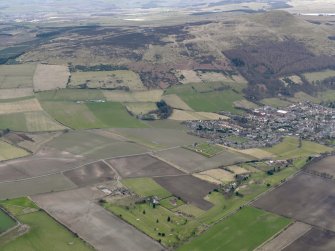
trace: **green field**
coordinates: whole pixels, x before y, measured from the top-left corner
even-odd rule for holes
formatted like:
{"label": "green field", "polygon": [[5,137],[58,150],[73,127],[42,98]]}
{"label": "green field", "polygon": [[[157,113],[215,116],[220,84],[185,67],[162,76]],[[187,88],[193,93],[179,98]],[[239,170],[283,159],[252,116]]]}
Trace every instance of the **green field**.
{"label": "green field", "polygon": [[[199,244],[203,241],[203,235],[199,235],[202,230],[206,230],[208,226],[215,224],[253,199],[270,188],[281,183],[284,180],[301,169],[306,163],[306,158],[298,158],[288,167],[269,176],[265,171],[252,173],[248,180],[242,184],[239,190],[240,197],[233,194],[230,196],[225,196],[220,192],[212,192],[204,198],[212,203],[213,207],[206,211],[201,210],[190,204],[182,204],[182,201],[176,205],[172,205],[168,198],[164,199],[160,201],[161,205],[154,208],[148,204],[123,203],[105,204],[106,208],[118,216],[122,215],[122,218],[139,229],[157,240],[161,239],[162,243],[169,247],[178,246],[190,237],[197,236],[194,241],[181,248],[181,250],[211,250],[216,246],[219,248],[214,250],[251,250],[273,235],[283,227],[288,224],[288,220],[281,218],[263,212],[259,213],[249,213],[240,221],[235,221],[239,228],[246,218],[257,219],[246,226],[248,227],[239,233],[237,238],[243,239],[242,236],[255,227],[256,223],[261,225],[257,229],[259,237],[252,236],[238,246],[234,246],[236,241],[230,237],[221,245],[217,243],[223,236],[217,236],[213,239],[211,239],[212,245],[207,243],[203,245]],[[169,225],[163,227],[159,226],[157,230],[154,226],[157,218],[159,222],[169,215],[176,216],[180,213],[184,216],[177,216],[188,220],[186,225],[171,226]],[[169,233],[169,238],[163,238],[156,233],[162,230],[166,233]],[[220,228],[224,233],[234,231],[236,229],[225,230],[226,225]],[[210,235],[216,235],[212,232],[216,225],[209,229]],[[243,210],[258,210],[252,208]],[[199,249],[192,249],[199,245]],[[139,188],[146,191],[146,188]],[[174,236],[178,233],[178,237]]]}
{"label": "green field", "polygon": [[166,209],[170,209],[170,210],[175,208],[177,207],[181,207],[179,206],[184,205],[184,202],[181,200],[173,196],[171,197],[169,197],[164,199],[160,201],[160,205],[166,208]]}
{"label": "green field", "polygon": [[12,159],[23,157],[29,155],[27,154],[29,153],[22,149],[11,145],[5,142],[0,140],[0,161]]}
{"label": "green field", "polygon": [[15,131],[28,131],[28,129],[27,127],[24,113],[14,113],[12,114],[8,114],[0,115],[0,129],[6,129],[8,128]]}
{"label": "green field", "polygon": [[298,158],[312,156],[316,154],[333,151],[333,149],[329,147],[312,142],[308,141],[301,141],[301,145],[299,148],[299,139],[294,137],[285,137],[282,142],[270,148],[266,148],[265,150],[274,154],[278,156],[278,158],[287,158],[285,159],[294,158]]}
{"label": "green field", "polygon": [[43,108],[56,120],[62,124],[71,128],[76,129],[103,128],[129,128],[148,127],[144,123],[131,116],[123,105],[119,103],[108,102],[104,103],[82,103],[66,102],[50,101],[46,101],[42,103]]}
{"label": "green field", "polygon": [[35,94],[37,98],[41,101],[78,101],[99,100],[105,100],[102,91],[98,90],[78,89],[62,89],[58,90],[40,92]]}
{"label": "green field", "polygon": [[289,219],[285,218],[260,210],[247,206],[231,217],[215,225],[199,237],[184,245],[177,250],[182,251],[190,250],[195,251],[205,251],[209,250],[214,251],[227,250],[231,251],[248,250],[252,250],[277,233],[291,222]]}
{"label": "green field", "polygon": [[328,78],[333,77],[335,76],[335,70],[326,70],[322,71],[316,72],[305,73],[304,76],[310,83],[314,83],[318,81],[322,81]]}
{"label": "green field", "polygon": [[283,108],[288,106],[292,104],[292,103],[286,100],[285,100],[278,98],[265,98],[267,99],[262,99],[261,102],[262,103],[265,105],[271,106],[277,108]]}
{"label": "green field", "polygon": [[1,234],[7,231],[16,225],[16,222],[9,216],[0,208],[0,234]]}
{"label": "green field", "polygon": [[[23,198],[0,202],[1,206],[2,205],[14,215],[15,215],[20,222],[29,226],[30,228],[28,232],[22,235],[17,237],[10,240],[5,239],[6,236],[0,238],[0,250],[5,251],[16,251],[20,250],[29,251],[42,251],[46,250],[61,251],[67,251],[76,250],[80,251],[93,250],[82,241],[67,230],[61,225],[55,221],[44,212],[38,210],[34,204],[27,199]],[[20,208],[22,210],[16,210]]]}
{"label": "green field", "polygon": [[329,102],[334,102],[335,100],[335,90],[326,90],[328,91],[323,91],[318,93],[318,99],[322,101]]}
{"label": "green field", "polygon": [[162,187],[152,179],[150,178],[135,178],[133,179],[128,179],[122,180],[122,183],[134,192],[139,195],[145,197],[152,196],[156,196],[160,198],[166,198],[170,196],[172,194]]}
{"label": "green field", "polygon": [[213,84],[215,83],[205,84],[201,83],[199,84],[192,84],[177,86],[171,88],[167,90],[165,94],[176,94],[195,111],[212,112],[226,111],[239,114],[243,112],[235,108],[234,102],[239,101],[244,99],[241,93],[229,88],[220,91],[217,89],[224,87],[224,84]]}
{"label": "green field", "polygon": [[[168,247],[173,247],[177,245],[181,240],[185,240],[192,236],[198,224],[193,221],[189,221],[185,218],[177,215],[161,206],[156,206],[154,209],[152,205],[146,204],[138,204],[126,207],[113,204],[104,204],[105,208],[110,211],[119,216],[126,221],[151,237],[159,241],[160,240],[162,244]],[[170,221],[167,220],[170,216]],[[162,237],[162,233],[164,234]]]}
{"label": "green field", "polygon": [[147,127],[146,124],[137,119],[133,117],[128,113],[123,105],[119,103],[109,102],[108,103],[104,103],[100,104],[96,103],[89,103],[87,106],[99,120],[103,122],[106,126],[106,127],[121,128],[140,128]]}
{"label": "green field", "polygon": [[221,147],[215,144],[202,143],[204,144],[200,144],[184,147],[186,148],[193,151],[201,154],[209,158],[214,156],[224,151],[224,148]]}
{"label": "green field", "polygon": [[36,132],[49,131],[57,131],[65,129],[65,127],[58,123],[45,112],[43,111],[39,111],[35,112],[15,113],[11,114],[0,115],[0,129],[6,129],[8,128],[14,131]]}
{"label": "green field", "polygon": [[156,103],[148,102],[140,102],[138,103],[126,103],[124,104],[129,112],[135,116],[148,114],[150,112],[154,111],[158,109]]}

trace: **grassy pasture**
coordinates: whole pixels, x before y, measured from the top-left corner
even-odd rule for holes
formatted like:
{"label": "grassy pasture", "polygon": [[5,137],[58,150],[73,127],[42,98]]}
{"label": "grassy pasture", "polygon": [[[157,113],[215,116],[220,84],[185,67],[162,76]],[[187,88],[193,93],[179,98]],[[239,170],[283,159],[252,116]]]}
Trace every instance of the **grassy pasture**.
{"label": "grassy pasture", "polygon": [[156,110],[158,109],[156,103],[151,103],[147,102],[149,103],[126,103],[125,105],[128,111],[132,114],[136,116],[139,115],[143,115]]}
{"label": "grassy pasture", "polygon": [[218,91],[218,89],[224,87],[224,84],[216,83],[202,83],[200,84],[193,84],[177,86],[171,88],[166,91],[166,94],[175,94],[179,96],[189,107],[196,111],[213,112],[226,111],[234,113],[240,113],[242,112],[234,107],[234,102],[244,99],[241,93],[233,91],[232,89],[227,89],[222,91]]}
{"label": "grassy pasture", "polygon": [[122,180],[122,183],[134,192],[139,195],[144,197],[151,196],[156,196],[160,198],[166,198],[171,196],[171,193],[169,192],[154,181],[153,179],[149,178],[136,178],[134,179],[126,179]]}
{"label": "grassy pasture", "polygon": [[214,120],[227,119],[227,117],[216,113],[210,112],[201,112],[187,111],[174,109],[172,115],[168,118],[171,120],[179,121],[196,120]]}
{"label": "grassy pasture", "polygon": [[20,148],[15,147],[3,141],[0,141],[0,161],[12,159],[23,157],[28,155],[28,152]]}
{"label": "grassy pasture", "polygon": [[44,212],[40,211],[36,211],[36,206],[27,199],[20,199],[0,202],[8,210],[15,215],[20,222],[29,226],[30,228],[28,232],[12,240],[0,240],[0,249],[4,251],[15,251],[19,250],[32,251],[37,251],[50,250],[50,246],[55,251],[65,251],[76,250],[80,251],[93,250],[76,236],[75,236],[61,225],[55,221]]}
{"label": "grassy pasture", "polygon": [[195,206],[191,204],[184,204],[170,210],[172,210],[172,211],[184,214],[185,215],[196,218],[205,213],[207,211],[202,210]]}
{"label": "grassy pasture", "polygon": [[299,139],[294,137],[285,137],[282,142],[270,148],[263,149],[274,154],[278,156],[278,158],[285,158],[290,159],[288,158],[308,157],[308,156],[332,151],[333,149],[329,147],[312,142],[308,141],[302,141],[301,143],[301,147],[299,147]]}
{"label": "grassy pasture", "polygon": [[245,99],[240,100],[236,101],[235,100],[234,105],[237,108],[247,109],[251,109],[249,110],[255,109],[259,107],[258,105]]}
{"label": "grassy pasture", "polygon": [[6,129],[8,128],[14,131],[36,132],[39,131],[57,131],[62,130],[66,128],[55,121],[47,114],[43,111],[38,111],[36,112],[16,113],[10,114],[0,115],[0,129]]}
{"label": "grassy pasture", "polygon": [[16,222],[9,216],[0,208],[0,234],[5,232],[10,229],[16,225]]}
{"label": "grassy pasture", "polygon": [[26,124],[25,116],[24,113],[13,113],[15,114],[10,114],[0,115],[0,129],[6,129],[8,128],[15,131],[28,131]]}
{"label": "grassy pasture", "polygon": [[179,251],[188,250],[200,251],[204,250],[252,250],[277,233],[289,224],[290,224],[290,220],[267,212],[250,207],[246,207],[231,217],[213,226],[203,234],[178,249]]}
{"label": "grassy pasture", "polygon": [[321,99],[320,98],[311,96],[304,92],[299,92],[295,93],[293,98],[289,98],[290,101],[295,102],[304,102],[309,101],[313,103],[320,103]]}
{"label": "grassy pasture", "polygon": [[35,72],[36,66],[37,65],[29,64],[25,64],[23,65],[1,65],[0,68],[0,89],[6,89],[27,88],[31,88],[33,85],[33,77]]}
{"label": "grassy pasture", "polygon": [[133,117],[128,113],[123,105],[119,103],[109,102],[108,103],[104,103],[100,104],[96,103],[91,103],[87,104],[88,108],[92,111],[95,116],[107,126],[105,127],[124,128],[136,128],[147,127],[145,124]]}
{"label": "grassy pasture", "polygon": [[190,150],[194,151],[203,155],[210,158],[211,157],[212,157],[219,153],[225,151],[223,150],[225,149],[220,146],[215,144],[201,143],[202,144],[193,145],[185,147]]}
{"label": "grassy pasture", "polygon": [[177,109],[190,111],[192,110],[180,97],[175,94],[170,94],[172,95],[167,95],[163,96],[163,99],[167,104],[173,108]]}
{"label": "grassy pasture", "polygon": [[286,100],[285,100],[278,98],[265,98],[267,99],[262,99],[261,102],[262,103],[265,105],[271,106],[277,108],[281,108],[286,107],[292,104],[292,103]]}
{"label": "grassy pasture", "polygon": [[55,119],[64,125],[74,129],[101,128],[129,128],[146,127],[146,125],[140,121],[130,115],[122,104],[118,103],[109,102],[105,103],[79,103],[81,104],[70,102],[48,102],[42,102],[43,108]]}
{"label": "grassy pasture", "polygon": [[36,93],[36,97],[41,101],[78,101],[97,100],[102,100],[105,98],[100,90],[96,90],[76,89],[61,89],[59,90],[47,91]]}
{"label": "grassy pasture", "polygon": [[171,197],[169,197],[164,199],[160,201],[160,205],[170,210],[174,208],[179,207],[182,205],[184,205],[184,202],[181,200],[173,196]]}
{"label": "grassy pasture", "polygon": [[28,112],[24,114],[25,116],[26,124],[28,132],[34,132],[53,131],[59,131],[65,129],[65,127],[50,117],[50,115],[43,111],[44,112]]}
{"label": "grassy pasture", "polygon": [[[175,215],[177,214],[168,210],[161,206],[156,206],[154,209],[152,205],[146,204],[141,204],[131,205],[127,207],[115,205],[116,204],[105,204],[105,208],[110,211],[119,216],[121,215],[124,220],[133,225],[151,237],[156,240],[161,240],[162,244],[168,247],[173,247],[182,240],[186,240],[190,237],[197,226],[197,223],[193,221],[187,221],[184,217]],[[171,219],[168,222],[168,216]],[[161,234],[165,234],[162,236]]]}
{"label": "grassy pasture", "polygon": [[322,81],[328,78],[333,77],[335,76],[335,70],[331,70],[330,69],[326,70],[317,72],[312,72],[303,74],[306,79],[311,83],[318,81]]}
{"label": "grassy pasture", "polygon": [[321,101],[330,102],[328,101],[333,102],[335,101],[335,90],[326,90],[328,91],[323,91],[318,93],[318,99],[320,99]]}
{"label": "grassy pasture", "polygon": [[88,88],[107,89],[112,89],[116,88],[125,87],[130,88],[128,89],[132,91],[143,90],[147,89],[144,87],[139,75],[132,71],[124,70],[119,70],[117,71],[111,71],[89,72],[76,72],[72,73],[70,84],[68,85],[76,87],[85,84]]}
{"label": "grassy pasture", "polygon": [[151,90],[147,91],[128,92],[124,91],[103,91],[103,94],[108,101],[119,102],[123,103],[138,102],[157,102],[161,100],[162,99],[163,91],[161,90]]}
{"label": "grassy pasture", "polygon": [[205,180],[212,183],[218,184],[227,183],[231,182],[235,180],[235,174],[222,169],[211,169],[213,170],[209,170],[194,174],[194,176],[203,180]]}

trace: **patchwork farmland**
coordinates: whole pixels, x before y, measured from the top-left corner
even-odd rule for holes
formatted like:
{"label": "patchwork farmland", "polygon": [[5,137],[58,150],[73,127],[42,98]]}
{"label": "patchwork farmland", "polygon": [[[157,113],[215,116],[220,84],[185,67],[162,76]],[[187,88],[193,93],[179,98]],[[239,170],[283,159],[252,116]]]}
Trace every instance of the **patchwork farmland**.
{"label": "patchwork farmland", "polygon": [[[128,1],[74,0],[70,1],[12,0],[0,4],[0,251],[86,251],[90,250],[117,251],[323,251],[335,251],[335,170],[334,166],[335,48],[335,17],[328,13],[334,13],[328,1],[274,0],[202,0],[172,1],[132,0]],[[306,15],[312,10],[323,15]]]}
{"label": "patchwork farmland", "polygon": [[[290,250],[306,246],[306,239],[314,236],[313,243],[326,250],[333,245],[334,222],[322,220],[322,214],[334,219],[329,209],[332,205],[333,177],[332,156],[302,169],[313,155],[331,152],[333,148],[303,140],[300,144],[297,138],[288,137],[278,144],[267,148],[236,149],[217,144],[190,134],[182,121],[194,120],[215,121],[229,121],[229,116],[218,114],[223,109],[235,114],[244,114],[235,104],[250,105],[238,91],[247,86],[239,76],[229,80],[225,75],[207,72],[188,73],[188,78],[199,81],[176,86],[166,90],[146,88],[137,74],[131,71],[89,72],[69,72],[66,66],[46,65],[31,66],[23,65],[24,80],[23,86],[11,88],[15,80],[12,68],[1,68],[10,74],[2,82],[4,92],[0,99],[0,127],[3,133],[0,144],[0,207],[9,211],[21,223],[31,228],[14,228],[4,236],[0,236],[0,249],[12,250],[31,245],[29,241],[39,241],[42,249],[50,240],[50,234],[40,234],[37,240],[34,232],[56,229],[61,233],[60,242],[68,241],[77,250],[163,250],[207,250],[210,245],[233,250],[258,248],[264,250],[280,247]],[[164,100],[173,112],[167,120],[148,121],[137,119],[150,112],[157,112],[157,102]],[[266,233],[255,231],[257,237],[247,238],[242,242],[235,241],[237,237],[250,234],[256,223],[261,223]],[[55,78],[48,86],[42,84],[45,72],[54,70]],[[280,198],[286,197],[286,202],[274,207]],[[28,195],[37,205],[27,199],[16,199]],[[241,236],[231,235],[239,228]],[[46,224],[36,224],[35,220],[44,220]],[[87,223],[96,231],[86,230]],[[214,78],[220,78],[222,82],[211,82]],[[80,88],[85,82],[90,88]],[[221,242],[223,234],[227,238],[225,242]],[[313,214],[305,208],[313,208]],[[312,206],[321,203],[318,209]],[[236,136],[233,140],[244,140]],[[67,230],[54,221],[60,222]]]}
{"label": "patchwork farmland", "polygon": [[[202,238],[213,234],[213,244],[221,239],[221,228],[226,229],[226,224],[242,219],[246,213],[246,221],[255,214],[271,230],[257,239],[246,239],[241,245],[262,249],[272,245],[283,245],[287,239],[286,228],[292,218],[314,226],[296,233],[291,239],[293,249],[297,245],[304,245],[304,236],[312,229],[327,228],[328,233],[322,230],[315,242],[331,245],[334,228],[332,220],[321,221],[321,216],[328,212],[332,200],[325,199],[332,193],[333,181],[325,181],[321,176],[313,177],[319,168],[323,169],[322,173],[333,174],[331,166],[332,158],[309,164],[301,173],[269,193],[279,193],[267,199],[267,193],[244,209],[253,199],[270,189],[277,186],[305,165],[307,155],[297,155],[297,160],[277,174],[270,175],[266,172],[270,167],[261,158],[285,156],[288,149],[279,145],[269,150],[240,151],[218,145],[211,145],[200,139],[190,135],[182,128],[126,128],[79,130],[40,134],[12,132],[6,135],[5,140],[21,151],[35,149],[33,155],[0,163],[0,199],[6,199],[29,196],[44,210],[92,246],[101,250],[110,250],[111,240],[115,251],[120,249],[129,250],[136,246],[140,250],[161,250],[165,248],[185,250],[197,246],[198,250],[204,250],[207,245]],[[302,201],[307,200],[306,193],[314,213],[312,218],[310,212],[295,202],[298,197]],[[238,181],[240,185],[238,192],[229,193],[223,191]],[[273,210],[269,205],[277,205],[278,201],[268,202],[284,197],[288,203],[282,203]],[[254,223],[250,222],[250,229],[248,224],[240,227],[248,235]],[[85,230],[84,225],[89,223],[96,228],[95,232]],[[130,241],[124,241],[125,232],[136,237]],[[313,209],[319,197],[325,206]],[[222,243],[223,247],[236,247],[232,238],[232,242]],[[13,245],[22,245],[18,236]],[[119,226],[119,231],[112,230],[115,225]],[[296,191],[302,190],[298,194],[291,193],[292,189]],[[329,148],[319,148],[319,151],[325,151]],[[90,217],[82,214],[83,209]],[[306,152],[311,148],[307,145]],[[272,236],[273,240],[266,242]],[[272,211],[268,213],[261,210]]]}

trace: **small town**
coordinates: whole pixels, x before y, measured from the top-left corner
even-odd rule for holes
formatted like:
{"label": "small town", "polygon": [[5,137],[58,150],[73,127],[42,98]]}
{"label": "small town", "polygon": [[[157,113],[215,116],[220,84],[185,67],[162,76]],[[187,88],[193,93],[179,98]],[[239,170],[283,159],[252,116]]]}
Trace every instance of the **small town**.
{"label": "small town", "polygon": [[306,102],[291,105],[284,110],[279,110],[270,106],[265,106],[251,111],[242,116],[231,116],[229,120],[207,121],[191,121],[185,122],[186,126],[192,131],[189,133],[208,139],[213,143],[222,144],[231,147],[242,149],[258,147],[267,147],[275,145],[285,136],[296,136],[303,140],[308,140],[324,144],[329,144],[335,138],[335,112],[333,108],[329,108],[319,105]]}

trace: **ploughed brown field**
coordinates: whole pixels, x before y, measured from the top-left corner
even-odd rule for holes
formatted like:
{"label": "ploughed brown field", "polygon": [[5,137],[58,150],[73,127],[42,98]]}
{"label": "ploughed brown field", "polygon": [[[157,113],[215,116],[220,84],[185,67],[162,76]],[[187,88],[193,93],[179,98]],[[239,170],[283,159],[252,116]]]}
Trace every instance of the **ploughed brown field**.
{"label": "ploughed brown field", "polygon": [[331,176],[335,177],[335,156],[331,156],[326,158],[325,158],[312,165],[309,166],[305,169],[308,171],[316,172],[321,175],[323,174],[327,174]]}
{"label": "ploughed brown field", "polygon": [[311,251],[324,251],[335,250],[335,233],[331,231],[324,231],[314,228],[313,228],[304,235],[298,239],[290,245],[283,249],[283,251],[294,251],[298,250]]}
{"label": "ploughed brown field", "polygon": [[190,175],[182,175],[180,176],[173,176],[160,177],[154,178],[156,182],[176,196],[181,198],[185,201],[194,205],[203,210],[207,210],[211,208],[212,204],[203,198],[210,192],[214,190],[217,186],[208,182],[202,180]]}
{"label": "ploughed brown field", "polygon": [[183,174],[181,171],[162,161],[147,154],[143,154],[145,155],[140,155],[127,157],[115,158],[107,160],[105,161],[108,163],[114,168],[115,168],[119,175],[123,178],[149,177],[163,176],[174,175],[178,175]]}
{"label": "ploughed brown field", "polygon": [[101,161],[86,165],[77,169],[71,170],[63,173],[67,177],[74,183],[78,186],[84,186],[108,181],[112,180],[116,178],[116,174],[115,173],[107,164],[102,161]]}
{"label": "ploughed brown field", "polygon": [[[332,173],[335,167],[332,162],[327,158],[320,161],[313,163],[302,172],[281,186],[262,197],[253,203],[254,206],[269,211],[307,223],[328,230],[335,231],[335,180],[328,177],[321,177],[319,174],[326,171]],[[315,173],[311,172],[312,169]]]}

